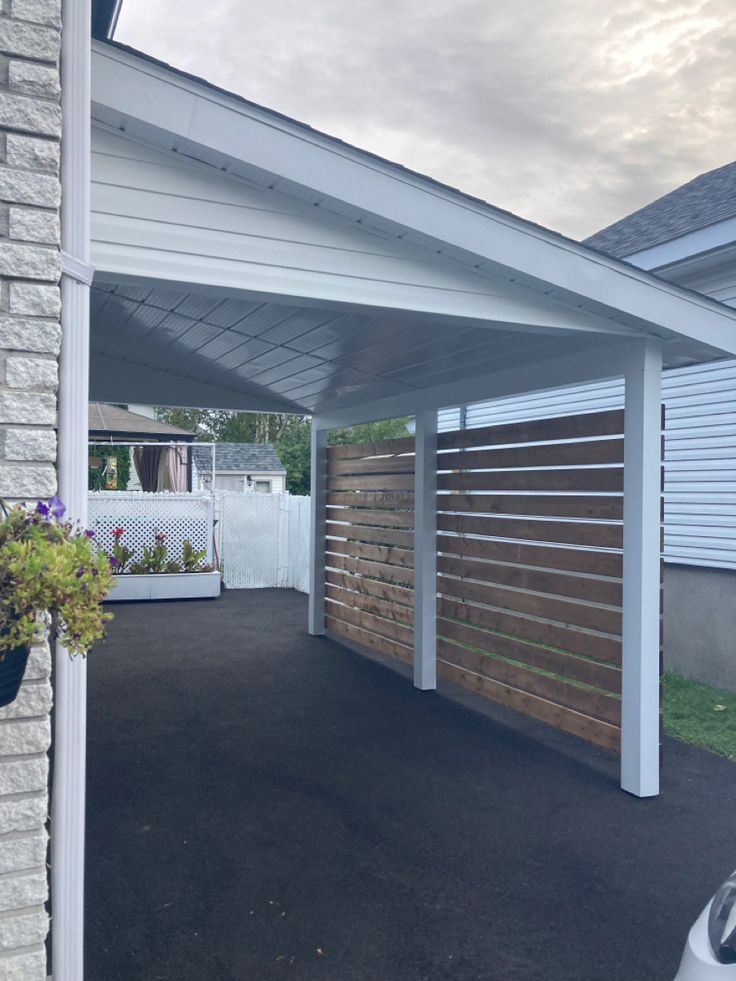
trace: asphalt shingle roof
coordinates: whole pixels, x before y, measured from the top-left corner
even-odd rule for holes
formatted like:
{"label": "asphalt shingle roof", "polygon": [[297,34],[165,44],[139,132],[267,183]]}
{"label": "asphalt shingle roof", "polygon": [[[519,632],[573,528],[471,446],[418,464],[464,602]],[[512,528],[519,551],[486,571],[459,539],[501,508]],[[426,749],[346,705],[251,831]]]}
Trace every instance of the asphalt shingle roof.
{"label": "asphalt shingle roof", "polygon": [[617,258],[625,257],[723,220],[736,216],[736,161],[697,177],[586,239],[583,243]]}
{"label": "asphalt shingle roof", "polygon": [[[223,443],[216,443],[216,472],[223,472],[232,471],[237,472],[284,472],[284,468],[272,444],[236,443]],[[211,450],[209,446],[195,446],[193,448],[193,459],[199,469],[211,469]]]}
{"label": "asphalt shingle roof", "polygon": [[195,434],[182,428],[123,409],[116,405],[94,402],[89,402],[89,435],[106,437],[112,435],[121,439],[143,436],[153,439],[157,438],[164,441],[173,440],[180,436],[192,439]]}

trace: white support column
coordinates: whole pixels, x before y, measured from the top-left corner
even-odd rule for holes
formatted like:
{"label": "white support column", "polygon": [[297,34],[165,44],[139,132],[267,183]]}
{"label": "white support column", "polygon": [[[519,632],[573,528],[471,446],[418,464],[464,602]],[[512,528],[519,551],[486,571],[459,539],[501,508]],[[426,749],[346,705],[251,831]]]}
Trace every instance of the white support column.
{"label": "white support column", "polygon": [[326,519],[327,455],[327,430],[317,428],[316,420],[312,419],[311,440],[311,515],[310,538],[310,581],[308,619],[308,633],[314,636],[324,635],[325,630],[325,553]]}
{"label": "white support column", "polygon": [[[59,495],[67,506],[67,516],[85,526],[87,517],[87,461],[89,366],[90,206],[90,0],[64,0],[61,65],[62,89],[62,121],[61,172],[62,182],[61,237],[64,260],[62,283],[62,336],[60,364],[58,432]],[[51,834],[52,848],[51,861],[53,972],[54,981],[83,981],[86,724],[86,660],[80,656],[71,659],[64,647],[57,646],[55,670],[55,736]]]}
{"label": "white support column", "polygon": [[437,410],[426,410],[416,414],[415,457],[415,523],[414,546],[415,582],[414,593],[414,686],[422,690],[436,689],[436,621],[437,571],[436,552],[437,428]]}
{"label": "white support column", "polygon": [[635,356],[625,378],[624,524],[621,787],[637,797],[656,796],[659,792],[659,728],[660,566],[661,434],[661,343],[647,340]]}

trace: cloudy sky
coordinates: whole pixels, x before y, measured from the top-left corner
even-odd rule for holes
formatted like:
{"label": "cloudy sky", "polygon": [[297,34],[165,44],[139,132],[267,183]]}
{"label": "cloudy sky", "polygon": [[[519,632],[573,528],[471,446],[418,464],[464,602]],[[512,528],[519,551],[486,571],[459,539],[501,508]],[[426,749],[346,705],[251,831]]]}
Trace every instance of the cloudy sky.
{"label": "cloudy sky", "polygon": [[266,0],[125,0],[115,38],[246,97],[571,236],[584,237],[700,173],[736,158],[736,0],[307,0]]}

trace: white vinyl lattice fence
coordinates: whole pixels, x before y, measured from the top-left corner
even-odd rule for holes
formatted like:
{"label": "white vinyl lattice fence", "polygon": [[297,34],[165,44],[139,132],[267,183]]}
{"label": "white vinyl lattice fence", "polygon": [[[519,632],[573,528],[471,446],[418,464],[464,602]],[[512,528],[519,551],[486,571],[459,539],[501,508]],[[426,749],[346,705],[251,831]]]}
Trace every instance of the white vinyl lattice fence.
{"label": "white vinyl lattice fence", "polygon": [[308,592],[309,560],[309,498],[293,497],[288,494],[245,494],[234,490],[217,493],[218,542],[224,581],[228,588],[261,588],[272,587],[293,588],[303,592]]}
{"label": "white vinyl lattice fence", "polygon": [[212,562],[214,505],[210,494],[98,491],[89,494],[89,526],[95,530],[98,544],[108,552],[113,546],[113,529],[120,527],[124,528],[123,544],[135,551],[135,559],[139,558],[145,545],[152,545],[157,531],[165,533],[170,558],[180,558],[184,541],[189,540],[196,550],[207,549],[207,562]]}

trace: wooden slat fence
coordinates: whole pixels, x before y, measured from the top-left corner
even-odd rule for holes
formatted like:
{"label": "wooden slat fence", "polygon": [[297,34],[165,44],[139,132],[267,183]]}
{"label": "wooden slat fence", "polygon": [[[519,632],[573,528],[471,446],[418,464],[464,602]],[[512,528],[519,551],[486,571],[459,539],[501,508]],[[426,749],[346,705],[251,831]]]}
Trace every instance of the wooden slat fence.
{"label": "wooden slat fence", "polygon": [[444,433],[439,436],[438,479],[438,675],[607,748],[620,749],[623,507],[623,414],[622,410]]}
{"label": "wooden slat fence", "polygon": [[350,641],[412,663],[413,657],[413,612],[414,438],[408,437],[367,444],[342,445],[328,448],[326,551],[326,628]]}
{"label": "wooden slat fence", "polygon": [[[438,438],[437,517],[437,675],[614,751],[620,748],[621,707],[624,411],[603,412],[441,433]],[[413,662],[413,614],[414,442],[412,437],[367,444],[344,445],[328,449],[326,549],[326,627],[347,641]]]}

